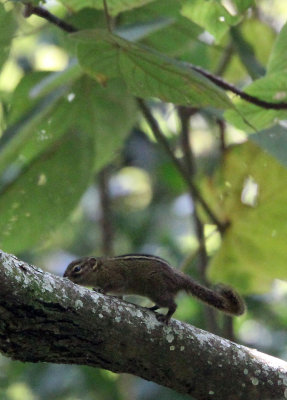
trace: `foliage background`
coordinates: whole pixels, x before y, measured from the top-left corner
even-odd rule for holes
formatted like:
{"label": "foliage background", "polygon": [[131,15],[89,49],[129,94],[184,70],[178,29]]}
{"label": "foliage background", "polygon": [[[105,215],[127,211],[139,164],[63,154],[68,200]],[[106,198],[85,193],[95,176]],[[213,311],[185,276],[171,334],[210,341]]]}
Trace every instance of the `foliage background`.
{"label": "foliage background", "polygon": [[[196,209],[203,223],[209,261],[208,274],[210,280],[230,283],[246,296],[249,313],[233,322],[237,341],[286,360],[286,320],[285,305],[287,296],[285,239],[287,231],[286,214],[286,111],[268,110],[251,105],[223,92],[178,62],[183,61],[198,65],[256,96],[269,101],[286,101],[287,7],[282,1],[254,0],[215,1],[181,0],[134,1],[108,0],[108,7],[121,40],[104,31],[107,25],[101,1],[62,1],[45,3],[50,11],[81,29],[98,30],[69,35],[34,15],[25,20],[21,1],[0,2],[0,126],[1,130],[0,153],[0,248],[61,276],[67,264],[79,255],[110,253],[119,254],[137,252],[159,255],[198,279],[207,279],[201,268],[197,233],[193,218],[195,203],[190,201],[185,184],[170,158],[155,141],[152,131],[141,115],[134,96],[145,97],[176,155],[182,159],[180,115],[177,111],[177,104],[196,107],[190,120],[188,141],[192,149],[194,167],[191,176],[212,209],[220,219],[232,221],[222,240],[213,224],[200,208]],[[131,376],[119,376],[106,371],[74,366],[24,364],[1,357],[0,392],[3,399],[131,399],[184,398],[171,391]],[[179,297],[176,318],[206,329],[211,329],[201,304],[184,295]],[[217,332],[227,336],[227,321],[218,315]]]}

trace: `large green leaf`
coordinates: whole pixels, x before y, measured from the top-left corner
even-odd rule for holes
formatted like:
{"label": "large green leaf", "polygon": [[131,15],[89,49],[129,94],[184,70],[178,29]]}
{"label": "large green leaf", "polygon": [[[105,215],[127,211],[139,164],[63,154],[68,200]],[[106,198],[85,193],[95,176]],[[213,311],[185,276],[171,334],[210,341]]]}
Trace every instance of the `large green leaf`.
{"label": "large green leaf", "polygon": [[[33,159],[46,150],[56,141],[70,129],[91,132],[94,136],[100,152],[101,156],[96,158],[96,165],[98,169],[112,159],[116,150],[122,145],[124,139],[129,132],[137,117],[135,103],[132,97],[127,94],[123,82],[118,80],[109,83],[108,87],[104,88],[94,81],[86,77],[68,85],[65,89],[64,95],[60,91],[60,96],[56,97],[53,102],[48,103],[43,109],[39,106],[44,102],[42,98],[31,98],[30,93],[46,94],[48,89],[57,89],[51,75],[35,73],[24,77],[14,94],[9,120],[12,124],[8,129],[2,140],[0,149],[0,171],[2,172],[12,164],[14,169],[28,165]],[[50,98],[51,92],[46,95]]]}
{"label": "large green leaf", "polygon": [[270,56],[269,61],[267,66],[267,70],[268,74],[284,72],[286,73],[287,69],[287,24],[285,24],[281,30],[280,33],[277,38]]}
{"label": "large green leaf", "polygon": [[[86,77],[74,83],[66,94],[60,98],[44,120],[40,118],[35,126],[30,125],[31,131],[22,141],[22,146],[15,149],[14,140],[6,144],[9,154],[14,154],[14,159],[10,157],[3,165],[9,172],[19,168],[18,175],[10,177],[10,181],[2,191],[0,198],[1,221],[0,226],[0,245],[4,250],[16,252],[23,250],[32,246],[48,237],[58,225],[66,219],[78,202],[80,197],[89,184],[94,173],[107,163],[112,161],[118,149],[123,143],[137,117],[135,101],[126,91],[123,82],[119,80],[112,80],[105,89],[93,80]],[[28,93],[30,86],[35,84],[35,79],[30,79],[30,84],[22,82],[21,94]],[[21,134],[21,124],[16,136]],[[13,120],[20,115],[14,114]],[[35,106],[33,100],[31,106]]]}
{"label": "large green leaf", "polygon": [[109,82],[105,88],[89,78],[84,78],[75,85],[73,92],[75,95],[75,102],[77,102],[79,111],[77,114],[78,124],[80,128],[93,133],[95,140],[95,152],[96,156],[95,161],[94,168],[98,170],[106,164],[112,162],[120,147],[123,145],[124,141],[134,125],[137,119],[137,108],[133,97],[127,93],[125,86],[122,80],[116,79]]}
{"label": "large green leaf", "polygon": [[31,247],[47,238],[59,224],[65,220],[77,204],[91,177],[93,169],[94,146],[91,135],[70,132],[65,138],[40,157],[34,160],[20,176],[1,194],[0,201],[1,218],[0,223],[0,247],[4,250],[16,253]]}
{"label": "large green leaf", "polygon": [[134,44],[102,30],[92,30],[88,31],[84,31],[71,35],[79,41],[77,53],[80,64],[86,72],[104,84],[110,79],[119,76],[123,78],[130,92],[135,95],[144,98],[157,97],[166,102],[191,106],[192,105],[200,107],[211,106],[220,109],[224,109],[232,107],[232,103],[224,92],[198,73],[192,70],[189,64],[179,62],[143,46]]}
{"label": "large green leaf", "polygon": [[[136,7],[140,7],[154,0],[106,0],[109,14],[114,16],[123,11],[132,9]],[[77,11],[84,8],[90,8],[103,9],[103,0],[60,0],[62,4],[63,4],[73,11]]]}
{"label": "large green leaf", "polygon": [[211,261],[210,272],[212,279],[230,283],[244,292],[249,293],[264,292],[275,278],[287,279],[287,271],[286,267],[287,259],[286,245],[287,225],[287,210],[286,206],[287,188],[283,183],[287,181],[287,170],[271,157],[250,141],[232,149],[227,153],[221,168],[216,175],[212,182],[209,182],[209,195],[217,198],[218,213],[225,219],[230,220],[231,224],[225,233],[221,247]]}
{"label": "large green leaf", "polygon": [[255,134],[250,137],[250,139],[271,155],[280,163],[287,169],[287,129],[282,126],[278,125],[266,130],[262,131]]}
{"label": "large green leaf", "polygon": [[230,26],[237,24],[241,19],[237,16],[233,16],[229,13],[225,7],[218,2],[218,0],[185,0],[182,9],[182,15],[190,19],[199,25],[203,27],[215,37],[217,42],[219,42],[224,34],[229,30]]}
{"label": "large green leaf", "polygon": [[[36,136],[39,144],[46,145],[45,140],[41,141],[42,134],[46,132],[44,126],[48,125],[49,118],[48,118],[51,111],[57,103],[62,94],[61,90],[60,92],[56,92],[39,101],[32,110],[23,115],[23,119],[8,128],[4,133],[0,143],[0,175],[9,167],[11,163],[17,163],[18,167],[24,165],[31,160],[26,158],[28,154],[24,154],[24,148],[31,140],[34,142]],[[67,122],[65,118],[63,122]],[[56,128],[62,128],[60,126]]]}
{"label": "large green leaf", "polygon": [[48,92],[46,86],[54,74],[50,74],[39,72],[34,72],[23,77],[13,94],[10,110],[8,117],[8,128],[4,133],[0,143],[0,174],[13,162],[13,168],[16,166],[21,167],[28,164],[35,157],[50,146],[56,140],[67,131],[72,122],[72,118],[66,118],[67,113],[69,113],[71,108],[67,99],[64,95],[68,90],[68,86],[61,87],[66,81],[60,83],[60,88],[53,84]]}
{"label": "large green leaf", "polygon": [[0,68],[1,68],[4,62],[5,62],[10,50],[10,43],[13,37],[16,27],[16,22],[13,16],[13,15],[12,11],[8,12],[6,12],[3,4],[0,4]]}

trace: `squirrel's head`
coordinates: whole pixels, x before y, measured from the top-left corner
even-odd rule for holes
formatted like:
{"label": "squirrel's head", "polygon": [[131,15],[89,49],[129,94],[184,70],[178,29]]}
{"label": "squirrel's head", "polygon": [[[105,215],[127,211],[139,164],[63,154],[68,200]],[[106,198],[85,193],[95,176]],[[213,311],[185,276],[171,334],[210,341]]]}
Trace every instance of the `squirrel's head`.
{"label": "squirrel's head", "polygon": [[87,257],[75,260],[68,265],[63,276],[67,278],[73,282],[79,284],[88,284],[89,276],[91,272],[94,272],[100,262],[98,258],[92,257]]}

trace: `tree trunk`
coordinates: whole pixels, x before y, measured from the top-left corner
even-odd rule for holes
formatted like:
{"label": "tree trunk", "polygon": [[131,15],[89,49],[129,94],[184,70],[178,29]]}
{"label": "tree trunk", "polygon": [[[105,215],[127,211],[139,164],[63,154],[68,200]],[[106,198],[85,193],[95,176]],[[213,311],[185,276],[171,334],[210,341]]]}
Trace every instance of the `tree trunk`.
{"label": "tree trunk", "polygon": [[14,256],[0,252],[0,350],[5,355],[21,361],[78,364],[103,368],[120,373],[130,373],[173,389],[179,392],[192,395],[195,399],[214,400],[282,400],[287,398],[287,363],[283,361],[234,343],[176,320],[171,320],[169,327],[159,323],[152,312],[113,297],[100,294],[74,284],[67,280],[42,271],[19,260]]}

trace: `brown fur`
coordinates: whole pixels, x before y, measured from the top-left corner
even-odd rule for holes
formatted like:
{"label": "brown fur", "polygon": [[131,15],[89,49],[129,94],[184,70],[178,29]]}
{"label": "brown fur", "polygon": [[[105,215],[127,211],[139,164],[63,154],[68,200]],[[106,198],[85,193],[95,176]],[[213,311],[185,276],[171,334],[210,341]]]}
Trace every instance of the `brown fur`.
{"label": "brown fur", "polygon": [[146,297],[153,301],[155,305],[152,310],[163,307],[167,307],[169,312],[165,315],[158,315],[158,319],[167,323],[175,311],[177,306],[174,300],[178,292],[183,290],[193,295],[205,303],[231,315],[241,315],[245,310],[244,302],[238,294],[232,289],[227,286],[221,285],[214,290],[208,288],[191,279],[190,277],[173,268],[164,260],[158,257],[147,255],[140,255],[133,254],[114,257],[87,257],[72,262],[66,269],[64,276],[68,278],[75,283],[100,288],[103,293],[110,293],[118,295],[125,295],[132,294]]}

